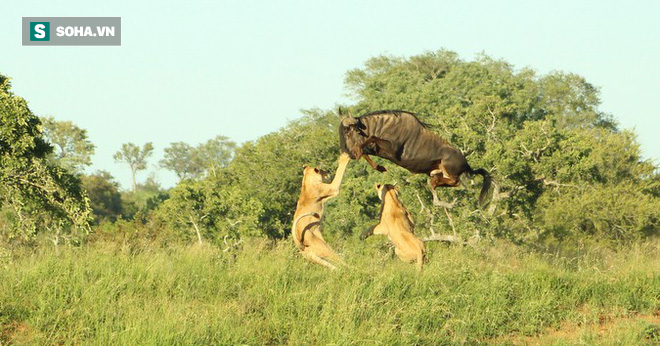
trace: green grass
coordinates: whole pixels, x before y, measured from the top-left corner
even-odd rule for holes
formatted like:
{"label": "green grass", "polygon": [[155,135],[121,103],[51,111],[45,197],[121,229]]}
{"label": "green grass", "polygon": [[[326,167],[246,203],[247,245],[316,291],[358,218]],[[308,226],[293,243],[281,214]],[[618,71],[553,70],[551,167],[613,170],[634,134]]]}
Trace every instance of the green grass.
{"label": "green grass", "polygon": [[559,343],[588,342],[655,343],[660,339],[657,323],[635,321],[637,315],[652,316],[660,311],[660,243],[650,243],[617,252],[599,250],[572,256],[533,253],[505,243],[471,248],[448,247],[431,243],[428,264],[420,274],[413,267],[387,256],[383,238],[362,244],[348,240],[341,250],[352,267],[334,273],[305,262],[288,242],[275,244],[257,240],[245,243],[241,250],[226,253],[216,247],[175,245],[168,247],[102,242],[76,248],[60,247],[57,251],[51,247],[0,258],[0,343],[75,344],[231,344],[424,343],[505,343],[541,337],[568,324],[585,326],[602,324],[603,318],[623,318],[631,323],[623,332],[593,334],[591,330],[582,331],[578,338],[544,339]]}

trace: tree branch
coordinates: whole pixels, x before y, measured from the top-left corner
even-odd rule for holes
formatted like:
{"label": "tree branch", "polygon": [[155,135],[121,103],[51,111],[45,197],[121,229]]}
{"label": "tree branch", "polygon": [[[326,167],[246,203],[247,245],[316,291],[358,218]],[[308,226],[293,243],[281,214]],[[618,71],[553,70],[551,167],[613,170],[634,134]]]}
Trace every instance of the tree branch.
{"label": "tree branch", "polygon": [[465,245],[466,241],[465,243],[462,238],[456,235],[451,235],[433,234],[433,235],[420,239],[424,242],[433,241],[438,241],[442,242],[458,244]]}

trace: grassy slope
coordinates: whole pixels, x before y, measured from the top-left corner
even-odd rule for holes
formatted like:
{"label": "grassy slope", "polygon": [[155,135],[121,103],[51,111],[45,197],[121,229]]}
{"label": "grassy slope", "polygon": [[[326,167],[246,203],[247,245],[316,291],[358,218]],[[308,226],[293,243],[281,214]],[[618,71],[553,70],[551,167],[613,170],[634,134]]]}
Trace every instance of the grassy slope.
{"label": "grassy slope", "polygon": [[[230,254],[212,247],[176,246],[171,248],[145,247],[100,243],[81,248],[61,248],[57,254],[51,249],[17,257],[11,262],[0,263],[0,342],[33,343],[169,344],[176,343],[364,343],[511,342],[535,342],[531,336],[543,335],[566,324],[587,325],[609,318],[657,314],[660,309],[660,244],[649,244],[616,254],[603,251],[567,257],[533,254],[505,244],[476,248],[448,248],[432,243],[429,264],[420,275],[414,268],[384,255],[383,239],[374,239],[365,244],[346,243],[346,259],[353,267],[334,273],[303,261],[288,242],[271,246],[261,240],[245,244],[242,251]],[[650,322],[636,322],[608,340],[613,342],[652,343],[660,340],[658,326]],[[599,335],[584,333],[576,339],[544,339],[560,342],[595,342]]]}

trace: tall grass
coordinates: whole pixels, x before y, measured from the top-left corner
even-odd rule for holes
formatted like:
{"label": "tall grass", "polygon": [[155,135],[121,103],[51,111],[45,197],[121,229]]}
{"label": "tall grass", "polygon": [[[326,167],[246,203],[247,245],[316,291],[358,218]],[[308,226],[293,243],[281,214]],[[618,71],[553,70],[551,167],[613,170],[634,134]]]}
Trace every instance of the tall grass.
{"label": "tall grass", "polygon": [[[580,324],[596,323],[604,317],[622,317],[657,313],[660,308],[660,261],[658,244],[647,244],[619,252],[584,252],[573,257],[529,252],[507,244],[474,248],[447,247],[432,243],[428,264],[422,273],[386,254],[387,250],[379,240],[356,244],[349,240],[345,244],[345,257],[351,267],[332,272],[304,261],[289,242],[275,243],[255,240],[245,243],[241,249],[227,252],[208,246],[151,247],[102,242],[76,248],[45,248],[29,254],[14,255],[0,266],[0,341],[21,343],[126,344],[220,344],[418,343],[502,342],[514,337],[533,336],[568,322]],[[626,337],[637,342],[655,342],[646,327],[646,332]]]}

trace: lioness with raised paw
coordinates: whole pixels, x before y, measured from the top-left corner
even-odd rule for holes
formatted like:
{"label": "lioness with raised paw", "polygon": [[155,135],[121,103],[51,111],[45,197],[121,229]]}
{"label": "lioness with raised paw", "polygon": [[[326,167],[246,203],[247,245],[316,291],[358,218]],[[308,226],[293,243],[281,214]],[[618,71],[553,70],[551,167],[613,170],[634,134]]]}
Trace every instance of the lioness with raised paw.
{"label": "lioness with raised paw", "polygon": [[399,199],[397,189],[392,185],[387,184],[383,185],[379,184],[376,187],[378,192],[378,196],[382,201],[380,223],[363,232],[360,238],[363,240],[374,234],[387,235],[389,239],[393,244],[395,248],[395,253],[403,262],[417,262],[417,268],[421,271],[426,250],[424,244],[414,233],[414,225],[410,215]]}
{"label": "lioness with raised paw", "polygon": [[295,244],[306,259],[334,270],[337,264],[344,264],[340,257],[334,252],[324,240],[320,230],[320,224],[323,213],[324,203],[329,199],[338,195],[343,176],[350,159],[349,155],[341,154],[339,158],[339,164],[333,180],[329,183],[324,183],[328,173],[314,167],[304,167],[302,184],[300,197],[298,201],[292,228],[292,233]]}

